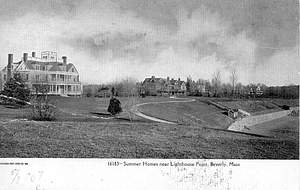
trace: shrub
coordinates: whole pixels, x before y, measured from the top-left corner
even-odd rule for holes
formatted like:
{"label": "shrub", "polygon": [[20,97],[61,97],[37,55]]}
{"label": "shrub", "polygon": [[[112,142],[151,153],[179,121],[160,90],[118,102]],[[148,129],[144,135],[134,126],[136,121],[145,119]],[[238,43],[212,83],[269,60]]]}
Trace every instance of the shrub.
{"label": "shrub", "polygon": [[114,97],[113,97],[110,99],[110,103],[107,111],[112,115],[114,116],[122,112],[122,109],[120,101],[116,98]]}
{"label": "shrub", "polygon": [[42,97],[37,97],[35,101],[33,101],[33,105],[30,114],[30,119],[38,121],[52,121],[56,120],[56,109],[49,99],[45,99],[45,97],[40,96]]}

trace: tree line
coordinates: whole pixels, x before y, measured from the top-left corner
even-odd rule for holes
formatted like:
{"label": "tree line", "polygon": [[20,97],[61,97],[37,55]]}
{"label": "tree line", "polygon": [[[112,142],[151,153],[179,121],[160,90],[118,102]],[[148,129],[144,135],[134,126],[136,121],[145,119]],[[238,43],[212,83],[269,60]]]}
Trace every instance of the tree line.
{"label": "tree line", "polygon": [[[224,97],[245,98],[255,97],[276,98],[299,98],[299,85],[277,86],[267,86],[261,83],[252,83],[245,85],[238,81],[238,77],[237,73],[234,68],[230,77],[230,82],[226,83],[222,83],[221,71],[219,70],[213,73],[211,80],[207,80],[203,79],[194,80],[189,76],[186,81],[187,95],[192,96]],[[83,85],[83,96],[87,97],[91,97],[108,98],[112,96],[125,97],[133,97],[141,95],[142,83],[135,79],[131,77],[126,77],[126,78],[112,82],[107,84],[93,85]]]}
{"label": "tree line", "polygon": [[107,98],[112,96],[127,97],[139,96],[140,83],[135,78],[131,77],[127,77],[120,80],[116,80],[112,82],[106,84],[84,85],[83,88],[83,96],[88,97],[92,97]]}

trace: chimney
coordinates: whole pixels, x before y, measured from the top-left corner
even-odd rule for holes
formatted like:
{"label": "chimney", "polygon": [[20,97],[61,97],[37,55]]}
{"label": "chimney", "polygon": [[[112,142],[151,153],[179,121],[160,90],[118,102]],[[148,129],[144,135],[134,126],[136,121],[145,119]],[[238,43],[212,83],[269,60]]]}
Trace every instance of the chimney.
{"label": "chimney", "polygon": [[32,56],[33,58],[36,57],[36,52],[32,52]]}
{"label": "chimney", "polygon": [[168,76],[167,78],[167,82],[169,82],[170,78]]}
{"label": "chimney", "polygon": [[7,73],[7,80],[11,78],[12,76],[12,70],[13,58],[13,54],[8,54],[8,58]]}
{"label": "chimney", "polygon": [[180,82],[180,78],[178,78],[179,83]]}
{"label": "chimney", "polygon": [[155,76],[152,76],[152,79],[155,79]]}
{"label": "chimney", "polygon": [[24,53],[23,56],[23,61],[26,62],[27,62],[28,58],[28,53]]}
{"label": "chimney", "polygon": [[68,57],[64,56],[61,58],[63,59],[63,63],[66,64],[67,64],[67,58]]}

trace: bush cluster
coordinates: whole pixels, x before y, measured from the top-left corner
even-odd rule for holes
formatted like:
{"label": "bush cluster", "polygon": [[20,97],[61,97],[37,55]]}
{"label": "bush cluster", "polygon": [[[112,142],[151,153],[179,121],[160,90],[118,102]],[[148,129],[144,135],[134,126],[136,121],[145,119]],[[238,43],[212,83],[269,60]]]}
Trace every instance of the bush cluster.
{"label": "bush cluster", "polygon": [[35,101],[33,101],[33,105],[31,110],[30,113],[30,119],[38,121],[52,121],[56,120],[56,109],[49,99],[45,99],[47,98],[40,96],[42,97],[37,97]]}

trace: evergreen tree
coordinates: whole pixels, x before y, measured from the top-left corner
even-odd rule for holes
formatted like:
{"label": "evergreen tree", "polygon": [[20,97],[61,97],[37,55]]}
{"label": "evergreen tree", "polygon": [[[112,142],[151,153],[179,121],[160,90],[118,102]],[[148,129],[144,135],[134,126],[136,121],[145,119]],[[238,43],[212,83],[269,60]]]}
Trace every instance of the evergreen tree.
{"label": "evergreen tree", "polygon": [[110,103],[107,111],[109,112],[114,116],[122,112],[122,109],[120,101],[116,98],[114,97],[113,97],[110,99]]}
{"label": "evergreen tree", "polygon": [[27,84],[24,81],[19,73],[13,75],[15,76],[11,78],[4,84],[4,89],[2,90],[0,94],[10,97],[16,98],[17,99],[22,101],[11,101],[12,104],[22,106],[26,104],[27,103],[21,102],[23,101],[28,102],[30,99],[30,89],[29,89]]}
{"label": "evergreen tree", "polygon": [[115,88],[113,86],[111,89],[111,95],[114,96],[115,94]]}

